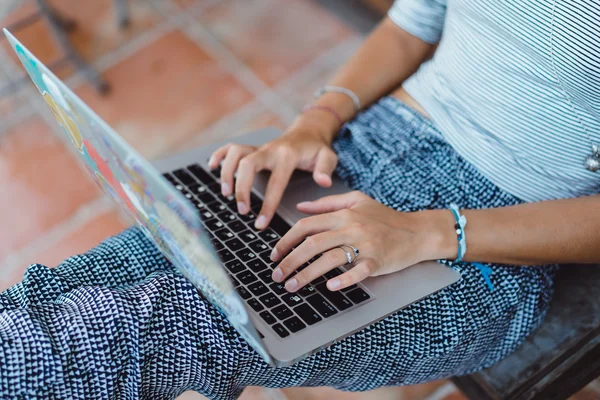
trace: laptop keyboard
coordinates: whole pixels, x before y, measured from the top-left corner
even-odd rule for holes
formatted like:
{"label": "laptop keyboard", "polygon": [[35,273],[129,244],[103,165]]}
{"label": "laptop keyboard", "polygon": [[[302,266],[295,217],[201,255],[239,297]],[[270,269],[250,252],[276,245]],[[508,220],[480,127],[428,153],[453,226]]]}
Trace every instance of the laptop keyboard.
{"label": "laptop keyboard", "polygon": [[[239,295],[271,328],[281,338],[287,337],[336,314],[354,307],[371,298],[361,285],[354,285],[336,292],[328,291],[325,281],[344,272],[338,268],[334,269],[319,277],[296,293],[289,293],[283,285],[272,280],[272,271],[278,265],[270,260],[271,250],[280,238],[291,228],[280,216],[275,215],[268,229],[261,231],[254,228],[256,213],[262,208],[262,200],[252,193],[251,198],[251,211],[246,215],[242,215],[237,212],[236,198],[232,195],[225,197],[221,195],[220,185],[217,179],[220,175],[220,168],[208,172],[199,165],[195,164],[163,176],[197,208],[205,228]],[[298,269],[294,274],[302,270],[315,261],[316,257]]]}

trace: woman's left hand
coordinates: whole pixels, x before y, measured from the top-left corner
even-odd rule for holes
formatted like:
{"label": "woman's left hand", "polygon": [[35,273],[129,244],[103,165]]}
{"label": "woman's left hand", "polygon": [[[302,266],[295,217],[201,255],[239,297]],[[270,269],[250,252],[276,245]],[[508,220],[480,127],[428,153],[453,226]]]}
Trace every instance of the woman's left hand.
{"label": "woman's left hand", "polygon": [[[354,266],[344,273],[328,281],[326,286],[331,290],[339,290],[370,277],[395,272],[422,261],[453,256],[444,254],[444,245],[449,239],[445,232],[453,233],[454,219],[448,210],[433,210],[410,213],[399,212],[381,204],[361,192],[355,191],[347,194],[324,197],[312,202],[299,203],[297,207],[299,211],[309,214],[319,214],[299,220],[276,245],[271,256],[272,261],[278,261],[283,258],[273,273],[273,278],[277,283],[288,279],[285,286],[288,291],[294,292],[330,270],[347,263],[346,250],[339,248],[340,245],[350,245],[359,250],[359,254]],[[293,272],[312,258],[321,254],[322,256],[292,277]]]}

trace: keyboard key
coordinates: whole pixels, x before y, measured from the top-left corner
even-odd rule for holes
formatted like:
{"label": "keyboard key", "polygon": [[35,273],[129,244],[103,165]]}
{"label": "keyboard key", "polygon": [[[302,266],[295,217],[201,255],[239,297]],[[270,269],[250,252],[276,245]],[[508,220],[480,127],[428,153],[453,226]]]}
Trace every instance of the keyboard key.
{"label": "keyboard key", "polygon": [[242,271],[246,270],[246,269],[245,265],[238,260],[233,260],[231,261],[226,263],[225,265],[228,270],[233,274],[236,274]]}
{"label": "keyboard key", "polygon": [[240,287],[236,287],[236,290],[241,297],[245,300],[249,299],[251,297],[251,293],[243,286],[238,286]]}
{"label": "keyboard key", "polygon": [[273,324],[272,328],[281,338],[285,338],[285,337],[289,336],[289,332],[280,324],[279,323],[274,325]]}
{"label": "keyboard key", "polygon": [[290,228],[291,228],[289,224],[282,219],[279,215],[275,214],[273,217],[272,221],[270,223],[270,228],[273,230],[282,237],[283,236],[288,232]]}
{"label": "keyboard key", "polygon": [[238,220],[234,220],[234,221],[228,223],[228,228],[235,232],[240,232],[246,230],[247,228],[245,224]]}
{"label": "keyboard key", "polygon": [[247,302],[250,306],[253,309],[257,312],[258,312],[264,309],[263,305],[256,299],[254,298],[252,298],[247,301]]}
{"label": "keyboard key", "polygon": [[303,302],[302,298],[297,294],[295,293],[287,293],[281,297],[283,301],[291,307],[295,306]]}
{"label": "keyboard key", "polygon": [[341,289],[342,292],[346,292],[358,288],[358,285],[354,284],[352,285],[351,285],[345,288]]}
{"label": "keyboard key", "polygon": [[257,258],[256,254],[249,249],[245,248],[236,252],[236,254],[242,261],[247,262],[248,262]]}
{"label": "keyboard key", "polygon": [[272,293],[267,293],[259,298],[259,299],[267,308],[271,308],[280,304],[281,304],[281,302],[278,297],[277,297]]}
{"label": "keyboard key", "polygon": [[200,212],[200,216],[201,220],[206,221],[207,221],[214,217],[213,213],[207,209],[204,210]]}
{"label": "keyboard key", "polygon": [[206,204],[198,200],[193,200],[193,203],[197,210],[198,209],[200,213],[201,211],[206,209]]}
{"label": "keyboard key", "polygon": [[258,213],[261,209],[263,204],[263,201],[257,196],[253,193],[251,193],[250,204],[251,202],[251,209],[256,212]]}
{"label": "keyboard key", "polygon": [[284,320],[294,315],[293,314],[292,312],[289,308],[282,304],[272,309],[271,311],[276,318],[280,320]]}
{"label": "keyboard key", "polygon": [[234,221],[238,219],[234,214],[227,210],[228,211],[224,211],[218,214],[217,215],[218,218],[227,223],[230,222]]}
{"label": "keyboard key", "polygon": [[247,264],[247,265],[251,270],[255,272],[259,272],[264,270],[267,268],[265,264],[260,260],[258,259],[254,259],[256,260],[249,261]]}
{"label": "keyboard key", "polygon": [[195,179],[183,169],[180,169],[173,172],[172,172],[183,185],[188,186],[196,183]]}
{"label": "keyboard key", "polygon": [[276,294],[281,295],[288,293],[283,283],[279,283],[275,282],[271,284],[270,283],[270,287]]}
{"label": "keyboard key", "polygon": [[248,288],[253,295],[256,296],[260,296],[264,294],[269,292],[268,287],[263,284],[262,282],[258,281],[248,286]]}
{"label": "keyboard key", "polygon": [[218,255],[222,262],[223,261],[225,263],[234,259],[234,255],[228,250],[226,249],[222,249],[224,250],[218,251]]}
{"label": "keyboard key", "polygon": [[228,240],[229,241],[225,242],[225,246],[227,246],[230,250],[234,251],[234,252],[239,250],[245,248],[244,244],[238,239],[236,238],[232,238],[234,239]]}
{"label": "keyboard key", "polygon": [[344,272],[339,269],[340,268],[335,268],[325,273],[324,275],[327,279],[331,279],[340,275]]}
{"label": "keyboard key", "polygon": [[212,194],[207,191],[208,192],[200,193],[195,193],[195,197],[199,199],[201,201],[208,204],[213,202],[217,201],[213,194]]}
{"label": "keyboard key", "polygon": [[246,242],[244,243],[249,243],[257,239],[257,235],[253,232],[249,230],[245,230],[243,231],[238,233],[238,235],[242,241]]}
{"label": "keyboard key", "polygon": [[259,254],[259,257],[266,262],[268,266],[272,267],[274,269],[272,266],[273,262],[272,260],[271,262],[270,255],[272,250],[268,250]]}
{"label": "keyboard key", "polygon": [[266,242],[271,242],[271,241],[279,239],[279,235],[278,235],[270,229],[266,229],[258,234],[259,237]]}
{"label": "keyboard key", "polygon": [[251,272],[246,270],[241,272],[236,275],[236,278],[239,279],[242,284],[247,285],[256,281],[257,281],[257,279],[255,275]]}
{"label": "keyboard key", "polygon": [[259,253],[263,252],[264,251],[270,251],[270,248],[260,240],[256,240],[258,241],[253,242],[248,245],[254,252]]}
{"label": "keyboard key", "polygon": [[217,239],[212,239],[211,241],[216,250],[219,251],[225,248],[225,247],[222,242]]}
{"label": "keyboard key", "polygon": [[259,273],[258,276],[260,279],[262,281],[268,284],[270,284],[274,282],[272,278],[272,271],[268,269],[267,270]]}
{"label": "keyboard key", "polygon": [[324,317],[327,318],[337,313],[337,310],[329,303],[319,294],[314,295],[309,297],[305,300],[315,309],[316,309],[319,314]]}
{"label": "keyboard key", "polygon": [[214,177],[216,178],[220,178],[221,172],[221,165],[220,165],[215,168],[216,169],[209,170],[210,174]]}
{"label": "keyboard key", "polygon": [[212,220],[207,221],[204,223],[206,227],[209,231],[216,231],[224,227],[225,225],[220,221],[216,219],[212,219]]}
{"label": "keyboard key", "polygon": [[318,313],[313,310],[308,304],[302,304],[294,308],[294,311],[299,315],[301,319],[309,325],[312,325],[322,320]]}
{"label": "keyboard key", "polygon": [[266,323],[270,325],[276,322],[276,320],[270,312],[265,310],[259,314],[261,317]]}
{"label": "keyboard key", "polygon": [[193,175],[199,180],[205,184],[207,184],[215,181],[214,180],[199,164],[195,164],[187,167],[188,171]]}
{"label": "keyboard key", "polygon": [[197,196],[201,194],[208,193],[210,193],[208,188],[207,185],[203,184],[194,184],[190,186],[189,185],[188,189],[193,195]]}
{"label": "keyboard key", "polygon": [[227,211],[228,209],[226,205],[220,202],[216,201],[214,201],[208,205],[208,207],[213,213],[217,213],[217,214],[224,211]]}
{"label": "keyboard key", "polygon": [[229,276],[232,282],[234,287],[237,288],[239,285],[240,287],[240,282],[233,276],[231,275]]}
{"label": "keyboard key", "polygon": [[324,282],[327,280],[322,276],[320,276],[311,281],[311,284],[316,285],[320,283]]}
{"label": "keyboard key", "polygon": [[355,289],[355,290],[347,292],[346,295],[353,303],[358,304],[370,298],[370,297],[363,289],[359,288]]}
{"label": "keyboard key", "polygon": [[316,293],[316,290],[312,285],[308,284],[303,287],[296,293],[300,294],[302,297],[306,297]]}
{"label": "keyboard key", "polygon": [[214,232],[214,235],[221,240],[224,241],[231,240],[229,239],[235,238],[235,236],[232,232],[225,228],[224,228]]}
{"label": "keyboard key", "polygon": [[171,183],[172,185],[176,185],[178,183],[176,179],[173,175],[166,173],[162,175],[164,176],[163,177]]}
{"label": "keyboard key", "polygon": [[295,333],[307,327],[306,326],[298,317],[297,317],[295,316],[291,318],[285,321],[284,320],[284,324],[291,332]]}
{"label": "keyboard key", "polygon": [[[256,214],[252,213],[254,212],[249,212],[249,213],[244,215],[240,214],[239,213],[239,218],[246,223],[250,223],[254,224],[254,222],[256,219]],[[237,209],[236,210],[237,212]]]}
{"label": "keyboard key", "polygon": [[343,294],[338,291],[331,291],[326,287],[326,283],[320,283],[316,288],[320,293],[324,295],[327,300],[328,300],[336,307],[340,310],[344,310],[353,306],[352,302],[346,298]]}

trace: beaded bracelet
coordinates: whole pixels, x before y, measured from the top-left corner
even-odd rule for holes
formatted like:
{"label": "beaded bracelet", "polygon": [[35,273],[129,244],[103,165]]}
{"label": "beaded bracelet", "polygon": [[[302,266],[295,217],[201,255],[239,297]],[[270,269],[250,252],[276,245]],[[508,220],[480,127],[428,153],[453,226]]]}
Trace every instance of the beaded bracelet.
{"label": "beaded bracelet", "polygon": [[453,261],[457,263],[462,261],[467,249],[465,229],[466,223],[467,225],[467,220],[465,216],[460,214],[459,207],[455,204],[450,204],[450,210],[454,217],[456,222],[454,227],[457,235],[458,243],[458,247],[457,258]]}

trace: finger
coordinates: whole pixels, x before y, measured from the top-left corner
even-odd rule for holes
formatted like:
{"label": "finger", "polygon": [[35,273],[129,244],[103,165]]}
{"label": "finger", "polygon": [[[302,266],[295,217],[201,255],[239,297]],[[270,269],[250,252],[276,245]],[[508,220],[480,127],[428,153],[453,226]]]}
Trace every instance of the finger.
{"label": "finger", "polygon": [[325,252],[336,247],[341,243],[352,242],[347,236],[346,230],[329,231],[310,236],[291,252],[279,263],[277,268],[273,271],[273,280],[280,282],[286,278],[301,266],[315,256]]}
{"label": "finger", "polygon": [[241,159],[239,164],[235,186],[235,192],[238,211],[242,214],[247,214],[251,207],[250,200],[250,195],[255,175],[258,172],[264,168],[265,161],[267,154],[261,151],[258,151]]}
{"label": "finger", "polygon": [[297,206],[298,210],[305,213],[314,214],[332,212],[347,208],[351,208],[353,206],[365,196],[362,192],[354,191],[348,193],[323,197],[317,200],[298,203]]}
{"label": "finger", "polygon": [[336,154],[330,148],[324,147],[318,152],[315,166],[313,174],[313,178],[318,185],[325,187],[330,187],[332,184],[332,175],[335,168],[337,164],[338,159]]}
{"label": "finger", "polygon": [[254,149],[246,146],[242,146],[234,144],[230,147],[224,160],[221,170],[221,191],[224,196],[228,196],[232,194],[234,174],[237,169],[238,164],[241,158],[251,153]]}
{"label": "finger", "polygon": [[337,216],[330,214],[324,214],[301,219],[280,239],[273,249],[271,255],[271,261],[277,261],[284,256],[295,246],[303,241],[308,236],[314,235],[319,233],[336,229],[340,222],[339,218]]}
{"label": "finger", "polygon": [[306,268],[289,279],[285,284],[285,288],[290,292],[295,292],[325,273],[333,269],[346,264],[347,261],[345,253],[342,249],[337,248],[328,251],[311,264]]}
{"label": "finger", "polygon": [[220,164],[222,160],[226,155],[229,149],[232,145],[232,143],[228,143],[214,151],[210,157],[208,163],[209,168],[212,170],[216,168]]}
{"label": "finger", "polygon": [[327,281],[327,288],[332,291],[340,290],[347,287],[362,281],[373,274],[376,268],[376,264],[374,260],[370,259],[366,259],[361,261],[348,271],[338,276]]}
{"label": "finger", "polygon": [[282,162],[277,163],[273,169],[267,185],[262,208],[256,221],[255,226],[258,229],[263,229],[267,227],[273,216],[280,202],[286,187],[295,168],[295,163],[290,162],[289,160],[281,159]]}

